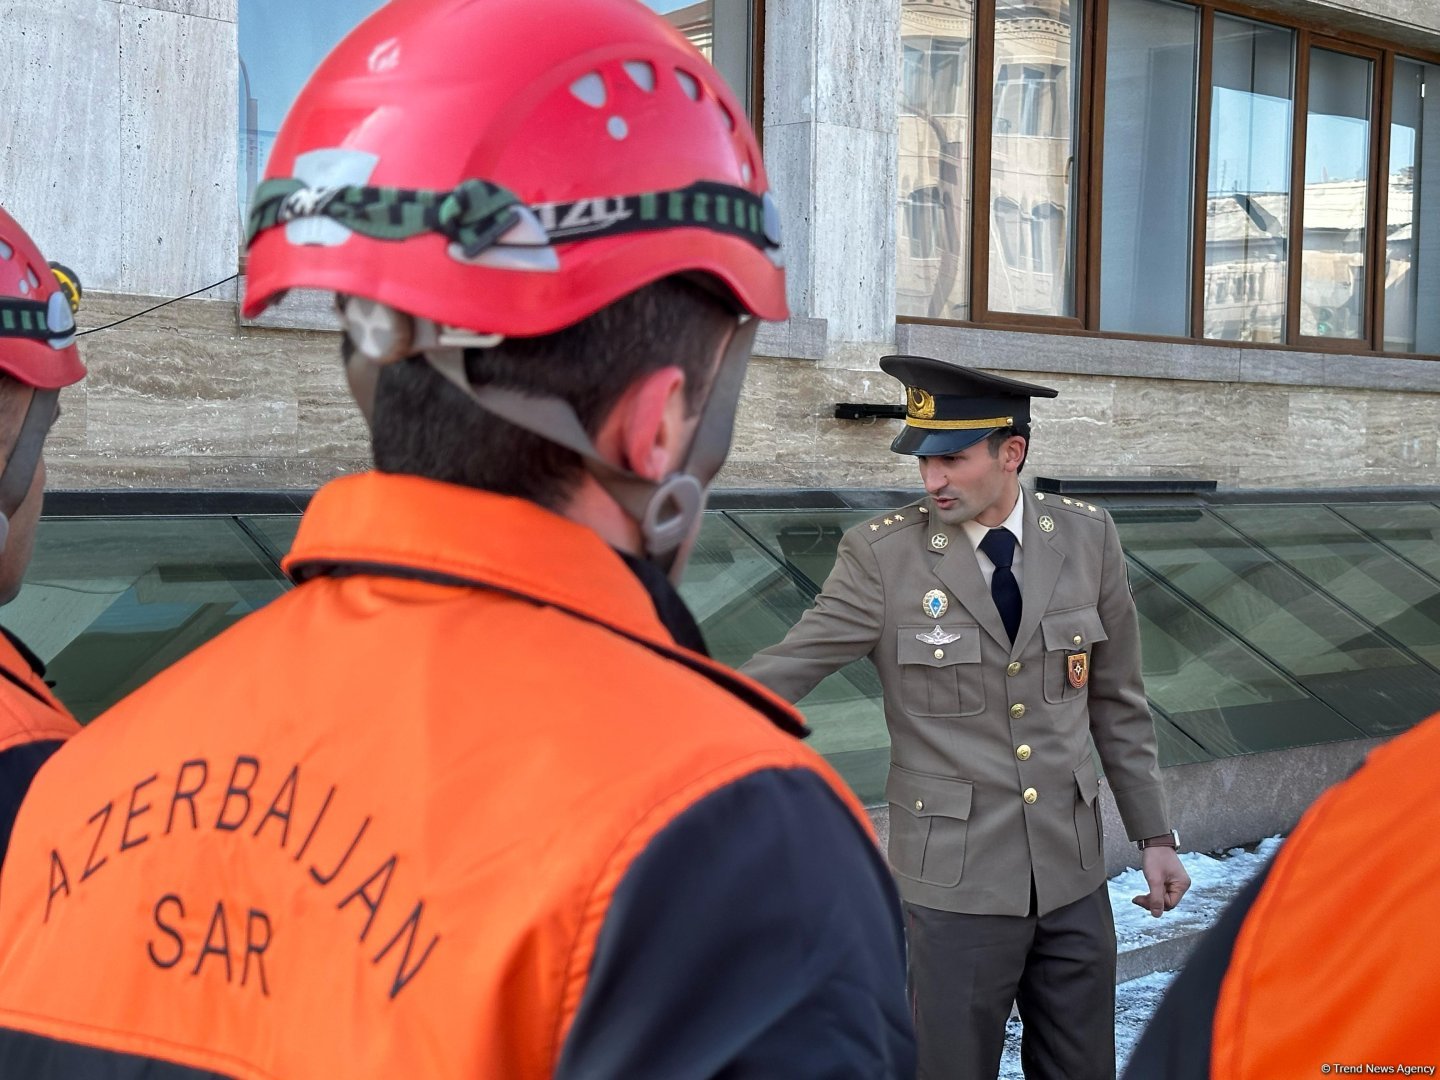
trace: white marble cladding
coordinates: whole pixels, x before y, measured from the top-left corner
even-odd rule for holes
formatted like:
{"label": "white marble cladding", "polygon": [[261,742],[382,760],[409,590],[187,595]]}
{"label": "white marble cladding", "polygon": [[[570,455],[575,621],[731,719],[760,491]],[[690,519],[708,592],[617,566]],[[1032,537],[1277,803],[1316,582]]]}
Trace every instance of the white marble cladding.
{"label": "white marble cladding", "polygon": [[791,310],[797,317],[826,320],[831,348],[862,343],[883,347],[894,338],[894,212],[897,161],[896,92],[899,76],[899,4],[894,0],[797,0],[767,5],[764,124],[766,162],[785,221]]}
{"label": "white marble cladding", "polygon": [[5,72],[0,119],[0,200],[32,234],[48,257],[72,264],[87,288],[163,296],[184,293],[234,273],[238,254],[236,0],[0,0],[0,71]]}
{"label": "white marble cladding", "polygon": [[[184,301],[81,341],[90,377],[62,394],[63,414],[47,446],[52,488],[312,488],[334,476],[368,467],[368,436],[343,384],[337,333],[239,326],[233,301]],[[1085,372],[1083,368],[1041,370],[1019,353],[1006,363],[976,353],[968,361],[1059,389],[1060,398],[1038,402],[1028,475],[1095,476],[1179,475],[1216,480],[1226,488],[1439,484],[1440,385],[1427,390],[1283,385]],[[836,402],[900,402],[900,385],[877,369],[878,354],[858,347],[824,348],[824,326],[795,319],[769,329],[777,349],[828,353],[824,363],[759,355],[750,363],[730,459],[718,482],[727,487],[917,487],[915,460],[888,451],[899,422],[834,420]],[[151,301],[143,297],[89,294],[82,310],[81,327],[97,326],[141,309]]]}

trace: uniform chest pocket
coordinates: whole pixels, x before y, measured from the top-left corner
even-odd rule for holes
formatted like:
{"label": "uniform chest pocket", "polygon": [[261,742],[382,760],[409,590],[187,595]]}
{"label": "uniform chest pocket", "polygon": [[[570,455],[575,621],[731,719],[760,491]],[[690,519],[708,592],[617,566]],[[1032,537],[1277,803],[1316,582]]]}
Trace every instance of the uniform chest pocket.
{"label": "uniform chest pocket", "polygon": [[983,712],[985,699],[981,665],[980,629],[976,624],[940,622],[899,628],[897,632],[897,661],[901,674],[902,706],[909,715],[924,717],[968,716]]}
{"label": "uniform chest pocket", "polygon": [[1046,701],[1053,704],[1074,699],[1087,693],[1090,674],[1089,664],[1093,645],[1108,638],[1096,608],[1092,605],[1044,614],[1040,622],[1045,650],[1044,681],[1044,694]]}

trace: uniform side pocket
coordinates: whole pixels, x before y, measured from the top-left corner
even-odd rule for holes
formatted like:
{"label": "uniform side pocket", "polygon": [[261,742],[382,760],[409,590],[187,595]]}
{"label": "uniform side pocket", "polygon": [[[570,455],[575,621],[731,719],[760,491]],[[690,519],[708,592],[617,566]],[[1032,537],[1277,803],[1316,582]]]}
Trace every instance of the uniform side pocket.
{"label": "uniform side pocket", "polygon": [[892,764],[886,786],[886,797],[890,807],[889,859],[894,873],[926,884],[948,888],[958,884],[962,877],[973,790],[971,781],[914,772]]}
{"label": "uniform side pocket", "polygon": [[1090,869],[1101,856],[1101,832],[1099,795],[1099,779],[1092,756],[1088,755],[1074,770],[1076,789],[1074,816],[1080,862],[1082,869]]}
{"label": "uniform side pocket", "polygon": [[943,622],[928,625],[900,627],[897,632],[897,663],[901,672],[902,706],[907,714],[920,717],[969,716],[981,713],[986,705],[981,660],[980,630],[977,624],[947,624]]}

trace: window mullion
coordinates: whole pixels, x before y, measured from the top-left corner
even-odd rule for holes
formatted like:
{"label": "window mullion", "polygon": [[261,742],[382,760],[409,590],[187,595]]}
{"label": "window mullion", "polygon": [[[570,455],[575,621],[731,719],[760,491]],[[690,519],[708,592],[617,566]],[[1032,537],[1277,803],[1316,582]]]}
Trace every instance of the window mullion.
{"label": "window mullion", "polygon": [[1095,0],[1090,6],[1087,60],[1089,75],[1085,88],[1089,100],[1082,99],[1081,106],[1089,116],[1091,129],[1088,138],[1082,133],[1077,142],[1077,165],[1072,182],[1078,183],[1083,207],[1084,230],[1077,253],[1076,280],[1076,314],[1086,329],[1098,331],[1100,320],[1101,252],[1105,100],[1105,87],[1108,43],[1109,0]]}
{"label": "window mullion", "polygon": [[1209,200],[1209,165],[1213,82],[1214,8],[1206,6],[1201,9],[1201,26],[1199,48],[1194,151],[1195,178],[1193,187],[1195,204],[1192,237],[1191,307],[1190,317],[1191,338],[1204,339],[1207,223]]}
{"label": "window mullion", "polygon": [[1384,319],[1385,298],[1388,273],[1388,228],[1391,131],[1395,60],[1395,53],[1387,50],[1374,65],[1373,102],[1372,113],[1376,118],[1372,141],[1373,165],[1371,179],[1374,193],[1370,226],[1368,294],[1367,326],[1369,347],[1378,352],[1384,351],[1385,343]]}
{"label": "window mullion", "polygon": [[985,322],[989,314],[989,277],[992,129],[994,111],[993,99],[996,23],[995,0],[977,0],[975,7],[975,69],[973,93],[973,117],[974,147],[971,158],[971,303],[972,319]]}
{"label": "window mullion", "polygon": [[1290,235],[1287,254],[1287,292],[1284,341],[1291,346],[1299,341],[1301,286],[1303,267],[1305,199],[1305,160],[1308,129],[1310,47],[1312,38],[1308,30],[1301,29],[1296,32],[1294,43],[1296,53],[1292,65],[1294,84],[1292,91],[1292,143],[1290,213]]}

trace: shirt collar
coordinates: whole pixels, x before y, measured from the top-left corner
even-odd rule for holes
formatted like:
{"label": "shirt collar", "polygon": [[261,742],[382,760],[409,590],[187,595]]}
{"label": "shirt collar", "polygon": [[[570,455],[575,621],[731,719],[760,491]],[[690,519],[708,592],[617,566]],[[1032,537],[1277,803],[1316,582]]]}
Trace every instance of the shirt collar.
{"label": "shirt collar", "polygon": [[[1024,491],[1020,488],[1017,492],[1015,504],[1007,518],[999,526],[1007,529],[1014,535],[1017,547],[1023,546]],[[973,549],[978,550],[980,544],[991,528],[972,519],[963,523],[962,527]]]}

